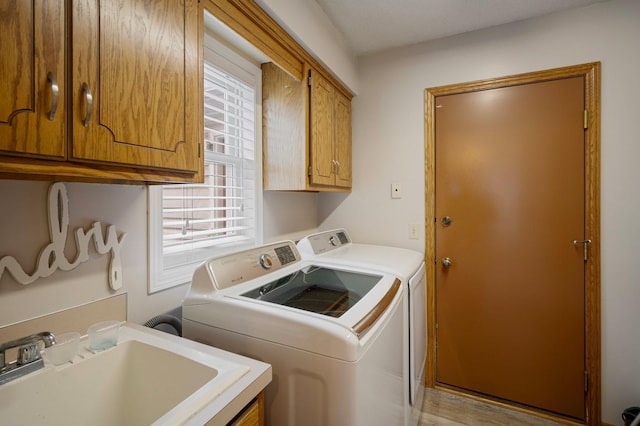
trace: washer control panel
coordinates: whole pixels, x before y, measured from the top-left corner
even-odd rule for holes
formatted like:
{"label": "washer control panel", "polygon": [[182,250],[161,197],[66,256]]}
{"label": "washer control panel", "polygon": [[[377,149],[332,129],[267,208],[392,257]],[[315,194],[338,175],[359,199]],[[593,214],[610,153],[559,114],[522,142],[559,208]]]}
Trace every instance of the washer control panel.
{"label": "washer control panel", "polygon": [[291,264],[301,261],[301,257],[294,243],[290,241],[284,241],[242,251],[211,259],[207,262],[207,266],[211,275],[213,276],[215,286],[219,289],[227,288],[271,273]]}

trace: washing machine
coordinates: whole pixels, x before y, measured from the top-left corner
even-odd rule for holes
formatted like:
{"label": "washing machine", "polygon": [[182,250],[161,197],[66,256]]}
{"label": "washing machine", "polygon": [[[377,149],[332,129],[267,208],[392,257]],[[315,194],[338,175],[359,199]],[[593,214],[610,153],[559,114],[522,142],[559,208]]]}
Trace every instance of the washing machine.
{"label": "washing machine", "polygon": [[403,352],[396,350],[404,344],[403,330],[406,316],[405,288],[399,278],[389,272],[370,269],[362,266],[330,265],[302,259],[295,244],[289,240],[210,259],[197,268],[182,306],[182,324],[184,337],[272,364],[273,380],[265,390],[265,406],[266,424],[274,426],[375,426],[404,425],[406,359]]}
{"label": "washing machine", "polygon": [[297,246],[303,258],[327,265],[354,266],[390,273],[400,278],[406,290],[406,308],[407,316],[404,323],[404,345],[407,370],[405,374],[405,418],[407,426],[414,426],[418,424],[425,389],[424,382],[426,371],[427,336],[426,331],[426,279],[424,255],[414,250],[378,245],[354,243],[345,229],[334,229],[313,234],[305,237],[298,241]]}

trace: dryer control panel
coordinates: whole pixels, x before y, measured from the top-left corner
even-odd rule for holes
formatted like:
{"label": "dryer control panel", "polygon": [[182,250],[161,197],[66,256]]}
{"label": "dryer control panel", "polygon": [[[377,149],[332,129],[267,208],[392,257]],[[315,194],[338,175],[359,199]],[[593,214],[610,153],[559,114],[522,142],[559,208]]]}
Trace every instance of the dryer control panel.
{"label": "dryer control panel", "polygon": [[328,252],[344,246],[351,243],[351,240],[345,229],[337,229],[310,235],[302,239],[298,243],[298,248],[302,254],[316,255]]}
{"label": "dryer control panel", "polygon": [[300,255],[295,245],[292,241],[284,241],[230,254],[225,256],[214,258],[207,262],[207,267],[214,280],[214,285],[219,289],[227,288],[271,273],[301,260]]}

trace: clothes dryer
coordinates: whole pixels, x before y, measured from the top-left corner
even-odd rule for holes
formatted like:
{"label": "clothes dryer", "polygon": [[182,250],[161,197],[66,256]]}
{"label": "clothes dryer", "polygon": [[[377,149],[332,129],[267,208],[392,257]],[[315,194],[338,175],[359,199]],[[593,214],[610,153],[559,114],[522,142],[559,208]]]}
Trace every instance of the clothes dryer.
{"label": "clothes dryer", "polygon": [[405,376],[405,418],[407,426],[418,425],[425,388],[424,381],[426,370],[427,337],[426,330],[426,279],[424,255],[418,251],[401,248],[369,244],[354,243],[345,229],[340,228],[308,235],[297,242],[297,246],[303,258],[329,265],[348,267],[358,267],[390,273],[400,278],[407,292],[405,300],[407,316],[404,322],[404,349],[407,362]]}

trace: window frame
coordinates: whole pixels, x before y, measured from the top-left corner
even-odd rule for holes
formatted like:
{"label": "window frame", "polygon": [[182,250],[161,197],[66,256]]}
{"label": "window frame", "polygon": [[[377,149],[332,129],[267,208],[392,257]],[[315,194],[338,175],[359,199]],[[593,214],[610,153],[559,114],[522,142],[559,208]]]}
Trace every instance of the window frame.
{"label": "window frame", "polygon": [[[255,238],[250,242],[225,241],[222,239],[206,249],[194,250],[193,254],[194,260],[190,263],[177,266],[167,265],[163,253],[162,185],[148,187],[148,294],[189,283],[196,267],[207,258],[251,247],[262,244],[263,236],[262,225],[262,80],[260,66],[224,44],[213,36],[205,32],[204,37],[204,60],[212,64],[251,86],[255,89],[255,135],[253,179],[255,194],[254,228]],[[190,256],[185,253],[185,259]]]}

